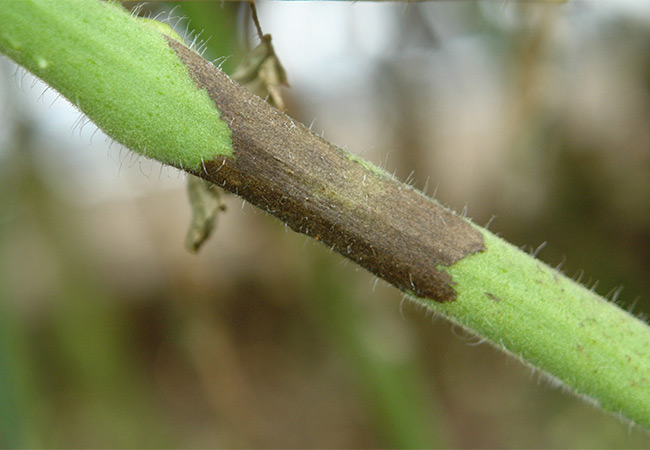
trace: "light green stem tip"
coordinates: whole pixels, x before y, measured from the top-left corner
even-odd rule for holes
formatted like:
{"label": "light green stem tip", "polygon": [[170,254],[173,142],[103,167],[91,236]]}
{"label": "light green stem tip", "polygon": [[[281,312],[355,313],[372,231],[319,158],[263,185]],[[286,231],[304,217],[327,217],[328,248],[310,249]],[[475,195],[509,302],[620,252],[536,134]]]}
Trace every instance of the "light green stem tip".
{"label": "light green stem tip", "polygon": [[19,1],[3,1],[0,10],[0,50],[56,89],[111,137],[140,154],[174,166],[198,169],[202,163],[219,155],[232,155],[231,132],[206,92],[196,87],[187,70],[170,47],[162,33],[177,39],[181,38],[167,26],[133,17],[118,4],[91,0],[23,0]]}

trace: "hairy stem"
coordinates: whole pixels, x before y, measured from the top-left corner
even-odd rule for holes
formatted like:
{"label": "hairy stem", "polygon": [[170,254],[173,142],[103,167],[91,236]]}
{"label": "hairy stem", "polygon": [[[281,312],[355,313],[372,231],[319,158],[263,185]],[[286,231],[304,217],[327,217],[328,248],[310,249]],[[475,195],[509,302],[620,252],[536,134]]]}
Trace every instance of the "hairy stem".
{"label": "hairy stem", "polygon": [[369,163],[329,143],[244,89],[179,41],[134,18],[119,7],[94,0],[25,0],[18,2],[3,2],[0,11],[0,51],[43,79],[81,109],[108,134],[136,151],[194,174],[235,193],[279,218],[294,230],[312,236],[386,280],[428,307],[569,386],[576,393],[590,398],[601,406],[650,429],[650,329],[646,324],[496,236],[458,216]]}

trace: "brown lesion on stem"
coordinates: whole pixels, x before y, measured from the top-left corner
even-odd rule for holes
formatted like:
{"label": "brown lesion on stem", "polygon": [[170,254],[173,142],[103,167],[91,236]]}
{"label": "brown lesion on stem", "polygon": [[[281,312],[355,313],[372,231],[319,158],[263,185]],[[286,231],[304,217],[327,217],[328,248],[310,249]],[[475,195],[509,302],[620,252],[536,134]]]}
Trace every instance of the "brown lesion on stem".
{"label": "brown lesion on stem", "polygon": [[187,66],[190,74],[198,86],[206,90],[232,131],[234,157],[220,157],[205,162],[203,170],[193,173],[238,195],[280,219],[296,231],[314,237],[400,289],[417,296],[443,302],[454,300],[456,295],[450,275],[436,268],[440,265],[448,266],[468,255],[485,249],[482,234],[469,223],[409,186],[388,175],[371,170],[340,149],[309,130],[233,81],[226,75],[196,53],[178,42],[168,39],[169,44]]}

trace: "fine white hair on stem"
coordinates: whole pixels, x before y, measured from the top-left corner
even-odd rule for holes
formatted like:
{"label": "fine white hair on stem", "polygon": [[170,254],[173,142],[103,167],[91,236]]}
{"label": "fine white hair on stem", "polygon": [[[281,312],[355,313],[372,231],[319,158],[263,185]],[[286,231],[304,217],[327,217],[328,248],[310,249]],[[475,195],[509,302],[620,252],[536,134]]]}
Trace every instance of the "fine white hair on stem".
{"label": "fine white hair on stem", "polygon": [[591,288],[589,289],[594,292],[595,292],[595,291],[598,286],[600,281],[598,280],[596,280],[593,284]]}
{"label": "fine white hair on stem", "polygon": [[400,301],[399,306],[399,312],[402,319],[406,319],[405,314],[404,316],[404,311],[403,307],[406,302],[410,300],[410,298],[408,294],[403,294]]}
{"label": "fine white hair on stem", "polygon": [[161,180],[162,180],[162,178],[163,168],[166,167],[165,165],[161,164],[158,166],[160,167],[159,170],[159,174],[158,179]]}
{"label": "fine white hair on stem", "polygon": [[548,242],[544,241],[531,253],[531,255],[533,258],[537,258],[540,252],[546,247],[547,243]]}
{"label": "fine white hair on stem", "polygon": [[16,67],[14,73],[14,78],[16,85],[16,86],[21,92],[25,93],[24,86],[24,79],[27,74],[28,73],[26,69],[22,68],[22,66],[16,65]]}
{"label": "fine white hair on stem", "polygon": [[388,155],[387,153],[385,158],[380,158],[380,159],[377,165],[381,170],[386,171],[386,164],[388,160]]}
{"label": "fine white hair on stem", "polygon": [[[221,70],[222,66],[230,57],[229,55],[227,56],[223,56],[215,59],[212,63],[220,70]],[[218,66],[217,64],[218,62]]]}
{"label": "fine white hair on stem", "polygon": [[466,343],[466,345],[474,347],[477,346],[484,344],[486,342],[488,342],[488,339],[484,337],[481,337],[477,335],[474,335],[473,338],[477,340],[473,342],[470,342],[469,339]]}
{"label": "fine white hair on stem", "polygon": [[434,200],[437,196],[437,194],[439,186],[439,181],[438,181],[435,186],[434,189],[432,196],[433,199],[434,197]]}
{"label": "fine white hair on stem", "polygon": [[[121,147],[118,153],[118,176],[121,174],[124,163],[124,160],[125,156],[123,156],[124,147]],[[109,143],[109,150],[111,147],[112,143],[113,142]]]}
{"label": "fine white hair on stem", "polygon": [[208,43],[212,37],[213,36],[210,36],[206,39],[201,41],[198,46],[196,50],[202,57],[208,47]]}
{"label": "fine white hair on stem", "polygon": [[428,176],[425,181],[422,191],[425,196],[429,195],[428,194],[427,192],[429,187],[430,177]]}
{"label": "fine white hair on stem", "polygon": [[71,136],[74,136],[75,132],[80,126],[84,118],[84,114],[80,112],[78,112],[77,116],[73,122],[70,130]]}
{"label": "fine white hair on stem", "polygon": [[159,18],[165,14],[165,11],[160,11],[154,16],[150,18],[153,20],[159,21]]}
{"label": "fine white hair on stem", "polygon": [[140,14],[144,6],[147,5],[147,2],[141,2],[132,8],[130,12],[131,16],[136,17],[138,17]]}
{"label": "fine white hair on stem", "polygon": [[137,159],[139,155],[134,152],[130,151],[129,152],[127,148],[127,154],[129,157],[129,166],[127,167],[131,168],[137,163]]}
{"label": "fine white hair on stem", "polygon": [[52,88],[48,85],[45,85],[45,87],[37,99],[37,101],[42,101],[44,97],[44,95]]}
{"label": "fine white hair on stem", "polygon": [[405,181],[406,184],[408,185],[412,185],[413,181],[414,183],[414,178],[415,172],[416,171],[412,170],[407,177]]}
{"label": "fine white hair on stem", "polygon": [[96,133],[100,130],[99,127],[96,126],[94,131],[93,132],[90,137],[90,144],[92,147],[93,141],[93,139]]}
{"label": "fine white hair on stem", "polygon": [[605,297],[611,299],[609,300],[613,303],[617,303],[618,298],[623,290],[624,286],[620,285],[614,288],[613,288],[609,291]]}
{"label": "fine white hair on stem", "polygon": [[160,21],[170,24],[170,21],[176,18],[173,14],[175,11],[180,5],[176,5],[167,13],[167,17]]}
{"label": "fine white hair on stem", "polygon": [[[196,51],[197,51],[197,42],[201,42],[200,37],[204,30],[194,34],[194,32],[190,32],[189,38],[190,36],[191,38],[193,33],[193,37],[191,42],[189,45],[190,48]],[[188,27],[189,25],[189,20],[188,22]]]}
{"label": "fine white hair on stem", "polygon": [[484,227],[487,231],[494,220],[495,220],[497,216],[493,214],[485,225]]}
{"label": "fine white hair on stem", "polygon": [[[146,178],[151,179],[151,175],[153,170],[153,164],[150,159],[146,158],[138,158],[137,162],[140,173],[146,177]],[[145,163],[149,163],[149,173],[145,172],[144,167],[143,169],[143,164],[147,164]]]}
{"label": "fine white hair on stem", "polygon": [[[183,19],[184,21],[184,16],[177,16],[175,24],[171,27],[175,30],[177,30],[179,28],[179,24],[180,24]],[[187,32],[187,28],[184,35],[183,34],[183,38],[186,34]]]}
{"label": "fine white hair on stem", "polygon": [[579,269],[574,276],[573,279],[577,284],[581,283],[581,281],[585,273],[586,272],[582,269]]}

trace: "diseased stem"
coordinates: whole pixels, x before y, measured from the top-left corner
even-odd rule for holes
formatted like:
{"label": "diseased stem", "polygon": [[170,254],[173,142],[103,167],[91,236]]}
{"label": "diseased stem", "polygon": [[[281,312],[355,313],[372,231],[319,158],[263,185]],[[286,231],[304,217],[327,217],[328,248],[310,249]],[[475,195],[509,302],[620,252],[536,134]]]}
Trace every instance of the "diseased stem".
{"label": "diseased stem", "polygon": [[[294,230],[312,236],[386,280],[431,309],[449,318],[532,366],[555,377],[578,394],[590,397],[606,410],[620,414],[650,429],[650,329],[646,324],[525,253],[453,213],[369,163],[333,145],[259,99],[179,42],[162,35],[153,40],[150,28],[135,19],[123,20],[128,14],[116,7],[103,8],[101,14],[121,24],[117,30],[78,26],[98,11],[98,0],[25,1],[3,3],[0,13],[0,51],[28,68],[68,98],[120,142],[129,142],[130,123],[103,122],[106,113],[139,119],[144,110],[129,98],[119,82],[113,91],[112,81],[121,79],[125,63],[133,69],[129,75],[164,97],[171,84],[182,83],[189,97],[200,98],[201,113],[194,110],[191,101],[183,102],[182,91],[171,98],[182,103],[191,120],[166,107],[137,125],[143,140],[154,134],[161,147],[146,154],[201,177],[235,193],[279,218]],[[164,138],[183,140],[184,136],[172,136],[165,124],[179,120],[190,136],[183,145],[195,143],[201,148],[202,164],[188,168],[184,161],[194,160],[191,155],[166,152]],[[141,33],[157,48],[150,50],[140,47],[138,52],[124,52],[122,32],[134,39]],[[229,130],[231,136],[219,137],[219,148],[209,149],[209,129],[194,129],[204,118],[206,128],[220,128],[214,117]],[[37,20],[42,39],[30,38],[24,27]],[[94,93],[98,88],[111,93],[110,102],[98,101]],[[181,69],[160,77],[167,64]],[[64,42],[73,49],[53,48],[51,42]],[[141,64],[142,58],[151,58],[157,68]],[[207,111],[203,95],[207,97],[212,109]],[[102,64],[99,73],[92,65]]]}
{"label": "diseased stem", "polygon": [[439,265],[449,266],[466,255],[483,249],[483,237],[479,231],[435,202],[380,170],[334,146],[236,83],[192,50],[173,40],[168,41],[188,68],[197,85],[207,90],[231,130],[235,157],[218,157],[204,163],[201,169],[194,173],[242,197],[279,218],[294,230],[314,237],[402,290],[439,301],[454,300],[456,294],[448,274],[438,269]]}

